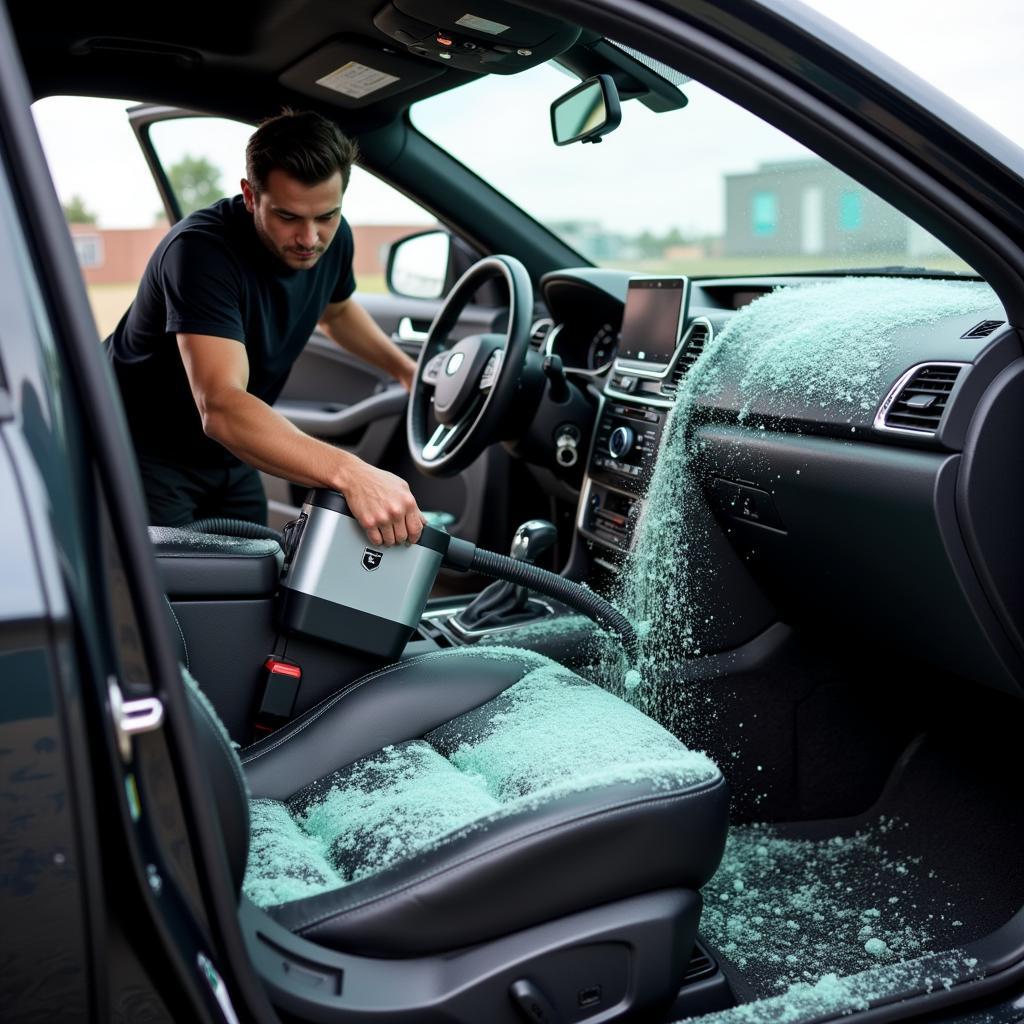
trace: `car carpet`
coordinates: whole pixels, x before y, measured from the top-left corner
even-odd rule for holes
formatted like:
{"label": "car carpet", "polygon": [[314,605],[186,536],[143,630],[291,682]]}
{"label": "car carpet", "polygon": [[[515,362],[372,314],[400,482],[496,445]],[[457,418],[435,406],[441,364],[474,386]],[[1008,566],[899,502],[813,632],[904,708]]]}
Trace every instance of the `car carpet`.
{"label": "car carpet", "polygon": [[1021,784],[1011,772],[1013,722],[985,733],[987,751],[975,750],[951,732],[920,737],[908,750],[878,802],[869,812],[852,818],[733,828],[719,872],[704,889],[705,907],[700,934],[718,956],[740,999],[758,1000],[704,1019],[710,1021],[799,1020],[830,1012],[845,1012],[899,991],[950,985],[977,972],[979,966],[959,950],[1003,924],[1024,904],[1024,866],[1015,854],[1024,839]]}

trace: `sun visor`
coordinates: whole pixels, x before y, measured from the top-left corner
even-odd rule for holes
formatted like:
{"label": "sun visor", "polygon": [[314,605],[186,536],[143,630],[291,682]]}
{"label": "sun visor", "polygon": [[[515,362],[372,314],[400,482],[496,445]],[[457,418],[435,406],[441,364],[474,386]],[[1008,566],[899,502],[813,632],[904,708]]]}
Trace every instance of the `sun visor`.
{"label": "sun visor", "polygon": [[359,40],[338,37],[307,56],[281,74],[279,80],[284,86],[308,96],[350,109],[364,107],[422,84],[443,74],[443,69]]}
{"label": "sun visor", "polygon": [[470,72],[514,74],[544,62],[561,53],[579,38],[580,29],[542,14],[494,0],[475,3],[471,0],[392,0],[374,16],[374,25],[413,54]]}

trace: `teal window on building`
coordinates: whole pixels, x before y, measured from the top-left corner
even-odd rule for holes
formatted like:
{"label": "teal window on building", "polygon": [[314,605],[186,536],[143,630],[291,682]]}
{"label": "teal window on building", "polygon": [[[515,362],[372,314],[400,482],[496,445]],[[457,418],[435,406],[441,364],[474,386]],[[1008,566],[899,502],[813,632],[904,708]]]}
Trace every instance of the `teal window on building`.
{"label": "teal window on building", "polygon": [[861,229],[863,222],[863,198],[860,193],[852,191],[842,192],[840,199],[840,228],[845,231],[855,231]]}
{"label": "teal window on building", "polygon": [[754,236],[763,237],[774,235],[777,229],[778,219],[778,203],[776,194],[772,192],[758,192],[753,195],[752,204],[752,228]]}

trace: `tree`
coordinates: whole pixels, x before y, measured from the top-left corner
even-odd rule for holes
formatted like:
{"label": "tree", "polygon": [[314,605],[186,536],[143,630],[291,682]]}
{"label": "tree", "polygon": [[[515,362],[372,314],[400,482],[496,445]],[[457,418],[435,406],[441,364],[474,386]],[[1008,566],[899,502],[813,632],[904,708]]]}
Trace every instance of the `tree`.
{"label": "tree", "polygon": [[204,157],[196,157],[186,154],[181,160],[168,168],[167,174],[172,190],[177,198],[183,216],[207,205],[224,195],[220,183],[221,172]]}
{"label": "tree", "polygon": [[79,195],[75,194],[66,202],[62,204],[65,220],[69,223],[93,224],[97,223],[97,215],[86,208],[84,201]]}

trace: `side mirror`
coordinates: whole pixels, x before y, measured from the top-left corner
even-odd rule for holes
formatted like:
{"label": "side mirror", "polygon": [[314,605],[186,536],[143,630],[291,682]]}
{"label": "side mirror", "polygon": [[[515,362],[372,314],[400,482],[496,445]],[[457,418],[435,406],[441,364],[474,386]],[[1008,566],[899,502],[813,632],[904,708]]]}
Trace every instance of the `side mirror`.
{"label": "side mirror", "polygon": [[612,76],[601,74],[584,81],[579,85],[553,102],[551,106],[551,125],[555,145],[562,146],[575,142],[599,142],[602,136],[614,130],[621,123],[621,108],[617,89]]}
{"label": "side mirror", "polygon": [[389,247],[385,279],[388,289],[394,294],[412,298],[437,299],[445,295],[451,251],[451,238],[447,232],[440,230],[429,230],[397,240]]}

